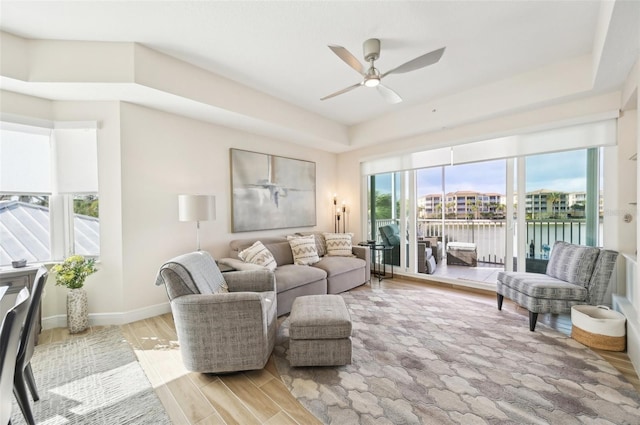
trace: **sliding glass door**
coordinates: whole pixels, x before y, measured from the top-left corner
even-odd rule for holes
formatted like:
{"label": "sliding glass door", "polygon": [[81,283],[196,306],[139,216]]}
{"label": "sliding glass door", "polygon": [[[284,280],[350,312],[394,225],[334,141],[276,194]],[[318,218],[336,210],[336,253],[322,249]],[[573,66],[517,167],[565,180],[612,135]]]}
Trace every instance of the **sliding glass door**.
{"label": "sliding glass door", "polygon": [[[374,175],[369,177],[369,210],[368,239],[387,244],[381,229],[390,225],[395,225],[399,242],[388,262],[412,273],[417,271],[416,243],[427,241],[440,247],[434,251],[441,269],[447,265],[447,252],[461,246],[475,250],[473,257],[475,267],[500,267],[518,269],[518,256],[523,263],[519,266],[529,271],[544,272],[551,247],[556,240],[585,245],[595,245],[602,231],[599,224],[602,211],[600,188],[598,148],[527,156],[520,160],[522,184],[518,190],[517,168],[514,161],[505,159],[425,168],[409,171]],[[448,267],[447,276],[455,276],[455,260],[454,268]],[[517,220],[519,210],[523,220]],[[507,190],[509,184],[514,190]]]}

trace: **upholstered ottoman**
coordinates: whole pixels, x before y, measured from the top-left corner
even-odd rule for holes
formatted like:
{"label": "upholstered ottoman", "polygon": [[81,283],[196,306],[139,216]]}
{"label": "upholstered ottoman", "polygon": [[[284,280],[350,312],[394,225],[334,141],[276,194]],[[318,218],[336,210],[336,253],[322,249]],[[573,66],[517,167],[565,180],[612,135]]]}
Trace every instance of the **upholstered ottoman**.
{"label": "upholstered ottoman", "polygon": [[341,296],[337,295],[312,295],[297,297],[293,303],[289,319],[290,325],[289,332],[290,336],[288,357],[291,366],[330,366],[350,364],[352,352],[351,337],[352,325],[350,315]]}

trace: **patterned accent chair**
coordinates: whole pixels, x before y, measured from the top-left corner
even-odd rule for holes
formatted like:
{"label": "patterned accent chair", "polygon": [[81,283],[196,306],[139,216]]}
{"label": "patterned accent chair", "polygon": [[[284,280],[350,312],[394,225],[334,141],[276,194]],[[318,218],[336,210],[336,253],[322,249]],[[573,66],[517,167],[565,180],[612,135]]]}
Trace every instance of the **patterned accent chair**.
{"label": "patterned accent chair", "polygon": [[545,274],[526,272],[499,272],[497,279],[497,298],[498,310],[500,310],[505,296],[529,311],[529,323],[530,331],[534,331],[539,313],[570,313],[572,306],[581,304],[598,305],[606,303],[605,297],[618,255],[616,251],[607,250],[591,247],[575,245],[566,242],[558,241],[554,244]]}
{"label": "patterned accent chair", "polygon": [[205,373],[218,373],[259,369],[264,367],[274,347],[277,319],[275,278],[273,272],[267,269],[221,273],[215,261],[207,252],[199,251],[179,256],[162,265],[156,280],[156,285],[165,285],[170,302],[184,364],[189,371]]}

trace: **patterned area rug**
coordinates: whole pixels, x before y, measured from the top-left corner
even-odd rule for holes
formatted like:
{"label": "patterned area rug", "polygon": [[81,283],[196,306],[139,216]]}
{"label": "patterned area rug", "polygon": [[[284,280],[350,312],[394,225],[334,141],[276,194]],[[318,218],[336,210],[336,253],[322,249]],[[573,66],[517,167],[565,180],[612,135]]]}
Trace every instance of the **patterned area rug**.
{"label": "patterned area rug", "polygon": [[[75,337],[64,342],[37,346],[31,363],[40,397],[39,401],[31,404],[37,424],[103,424],[107,425],[124,424],[172,424],[137,360],[133,351],[117,327],[109,327],[83,336]],[[26,423],[14,398],[12,414],[12,424],[17,425]]]}
{"label": "patterned area rug", "polygon": [[291,368],[286,358],[288,343],[288,318],[279,328],[276,346],[276,364],[284,382],[292,393],[305,407],[325,424],[640,424],[640,395],[611,365],[588,348],[540,323],[534,333],[529,331],[528,318],[506,310],[498,311],[495,304],[432,291],[373,289],[342,294],[353,319],[353,364],[339,367]]}

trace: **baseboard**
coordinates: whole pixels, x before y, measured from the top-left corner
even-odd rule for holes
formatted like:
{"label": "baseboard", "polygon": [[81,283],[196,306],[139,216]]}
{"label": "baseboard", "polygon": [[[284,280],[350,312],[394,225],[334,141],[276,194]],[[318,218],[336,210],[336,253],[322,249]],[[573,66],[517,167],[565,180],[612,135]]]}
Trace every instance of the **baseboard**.
{"label": "baseboard", "polygon": [[[496,283],[494,282],[489,283],[463,279],[442,277],[443,276],[435,276],[427,274],[411,274],[400,271],[395,271],[393,276],[410,281],[429,284],[453,289],[464,290],[476,293],[488,294],[495,294],[496,288]],[[377,277],[372,277],[372,282],[376,281]]]}
{"label": "baseboard", "polygon": [[621,312],[627,319],[626,325],[627,337],[627,354],[635,369],[636,373],[640,375],[640,323],[637,312],[633,306],[626,297],[614,294],[612,297],[614,310]]}
{"label": "baseboard", "polygon": [[[98,326],[121,325],[156,316],[171,312],[169,302],[159,304],[125,312],[109,313],[97,313],[89,314],[89,322],[90,326]],[[42,329],[50,329],[60,327],[67,327],[66,315],[57,315],[42,318]]]}

